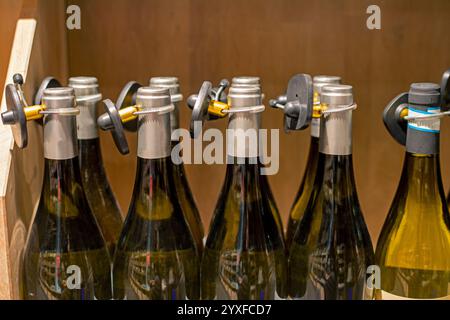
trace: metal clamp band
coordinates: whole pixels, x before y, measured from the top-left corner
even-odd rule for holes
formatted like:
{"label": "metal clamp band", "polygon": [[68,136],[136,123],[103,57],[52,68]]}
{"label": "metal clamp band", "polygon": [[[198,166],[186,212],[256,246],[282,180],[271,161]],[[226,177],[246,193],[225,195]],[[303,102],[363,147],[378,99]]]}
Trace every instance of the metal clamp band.
{"label": "metal clamp band", "polygon": [[265,106],[263,105],[256,105],[258,106],[247,107],[235,108],[231,107],[230,109],[225,109],[221,111],[226,114],[229,113],[242,113],[246,112],[253,113],[259,113],[264,111],[265,110]]}
{"label": "metal clamp band", "polygon": [[343,112],[350,111],[357,109],[357,105],[358,104],[354,103],[353,104],[346,106],[342,108],[338,108],[329,110],[324,110],[320,112],[325,116],[329,115],[330,114]]}
{"label": "metal clamp band", "polygon": [[137,111],[133,112],[133,115],[143,115],[153,113],[163,114],[168,113],[174,110],[175,106],[172,104],[166,106],[155,108],[149,108],[141,109]]}
{"label": "metal clamp band", "polygon": [[442,118],[446,116],[450,115],[450,111],[447,111],[438,113],[433,114],[412,116],[405,116],[404,119],[410,121],[410,120],[429,119],[438,118]]}
{"label": "metal clamp band", "polygon": [[183,100],[183,95],[180,93],[176,94],[171,95],[171,101],[174,102],[179,102]]}
{"label": "metal clamp band", "polygon": [[94,103],[98,102],[102,100],[102,95],[103,94],[99,93],[98,94],[82,96],[76,97],[76,101],[77,103],[84,102],[90,102]]}
{"label": "metal clamp band", "polygon": [[42,114],[46,115],[47,114],[55,114],[63,116],[71,116],[78,115],[80,112],[81,111],[77,108],[60,108],[56,109],[45,109],[40,111],[39,113]]}

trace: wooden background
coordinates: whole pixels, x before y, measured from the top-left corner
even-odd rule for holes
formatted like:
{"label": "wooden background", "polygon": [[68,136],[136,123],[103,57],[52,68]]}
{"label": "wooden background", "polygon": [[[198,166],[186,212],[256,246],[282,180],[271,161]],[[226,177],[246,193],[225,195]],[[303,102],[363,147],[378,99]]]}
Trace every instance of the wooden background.
{"label": "wooden background", "polygon": [[[359,197],[373,240],[376,241],[397,186],[401,170],[404,150],[387,133],[381,121],[381,114],[386,103],[400,92],[407,91],[411,82],[426,81],[437,82],[445,69],[450,68],[450,1],[446,0],[254,0],[132,0],[69,0],[69,4],[79,4],[82,13],[81,30],[67,31],[69,75],[94,75],[99,79],[104,97],[115,99],[123,85],[131,79],[146,85],[151,76],[175,75],[179,77],[185,97],[197,91],[203,80],[217,81],[239,75],[260,75],[266,97],[271,98],[284,92],[288,79],[296,73],[341,75],[345,83],[353,85],[358,109],[354,114],[354,165]],[[282,215],[286,219],[304,170],[309,141],[309,130],[287,135],[280,131],[280,169],[278,174],[269,178]],[[110,181],[125,213],[127,209],[135,177],[136,135],[128,134],[132,153],[123,157],[117,152],[109,134],[101,134],[103,157]],[[191,186],[204,222],[208,226],[224,177],[224,166],[188,165],[187,170]],[[450,177],[450,139],[449,120],[445,120],[442,127],[442,170],[446,188]],[[9,16],[7,22],[1,19],[0,76],[2,80],[13,30]],[[380,5],[382,15],[382,29],[370,31],[366,27],[366,8],[372,4]],[[267,128],[282,128],[282,115],[278,110],[267,110],[263,117],[263,126]],[[0,12],[7,12],[20,1],[0,0]],[[181,125],[187,128],[190,112],[183,104],[181,111]],[[224,129],[227,121],[222,120],[207,125]]]}

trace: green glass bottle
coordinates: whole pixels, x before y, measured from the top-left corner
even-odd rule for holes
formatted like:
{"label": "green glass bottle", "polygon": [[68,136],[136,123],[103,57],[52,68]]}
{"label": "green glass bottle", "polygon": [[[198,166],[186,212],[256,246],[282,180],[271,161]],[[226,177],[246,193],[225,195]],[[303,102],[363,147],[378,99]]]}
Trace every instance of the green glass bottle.
{"label": "green glass bottle", "polygon": [[69,79],[69,86],[74,88],[80,113],[77,117],[77,131],[79,154],[79,163],[81,174],[82,184],[90,207],[97,221],[112,257],[122,226],[122,215],[119,206],[111,188],[104,167],[101,152],[100,143],[96,121],[96,115],[97,105],[101,98],[98,88],[98,80],[94,77],[73,77]]}
{"label": "green glass bottle", "polygon": [[412,84],[407,96],[408,124],[406,134],[406,153],[400,182],[379,238],[376,251],[376,261],[380,269],[381,287],[377,298],[386,299],[450,299],[450,216],[442,183],[439,159],[440,125],[440,117],[433,117],[440,112],[440,88],[437,84],[425,83]]}
{"label": "green glass bottle", "polygon": [[320,123],[320,113],[317,107],[320,107],[320,98],[321,88],[326,85],[333,84],[338,84],[341,82],[341,78],[336,76],[328,76],[322,75],[313,77],[314,95],[314,107],[311,123],[311,134],[310,145],[307,162],[303,177],[299,188],[290,211],[286,232],[286,246],[289,247],[300,220],[303,216],[312,194],[316,192],[313,191],[314,181],[317,174],[319,151]]}
{"label": "green glass bottle", "polygon": [[[175,190],[179,202],[197,246],[200,257],[203,248],[204,234],[204,229],[202,221],[192,193],[190,188],[183,163],[177,164],[170,162],[172,167]],[[180,103],[182,100],[178,78],[174,77],[154,77],[150,79],[150,86],[170,89],[172,103],[174,104],[174,109],[170,114],[171,138],[171,144],[172,148],[179,143],[180,138],[177,134],[176,130],[179,129],[179,115]]]}
{"label": "green glass bottle", "polygon": [[55,300],[70,299],[92,300],[97,299],[108,299],[112,298],[111,277],[111,263],[107,247],[87,201],[82,185],[76,140],[75,101],[73,88],[52,88],[44,91],[43,104],[45,108],[44,125],[44,142],[45,170],[42,191],[35,217],[32,222],[24,252],[22,280],[23,298],[28,300],[43,299]]}
{"label": "green glass bottle", "polygon": [[[260,175],[260,183],[262,187],[265,191],[268,201],[275,218],[278,227],[281,234],[284,233],[281,216],[278,208],[271,188],[269,182],[268,175]],[[231,85],[236,88],[239,87],[249,87],[258,86],[262,91],[261,85],[260,78],[255,76],[236,76],[238,77],[233,77]],[[259,127],[261,127],[261,116],[262,115],[258,114]],[[260,150],[260,156],[261,158],[265,156],[265,152],[262,150]],[[260,165],[264,167],[264,159]],[[264,95],[262,92],[262,100],[264,99]],[[264,145],[261,146],[264,147]]]}
{"label": "green glass bottle", "polygon": [[328,113],[322,116],[320,125],[319,156],[313,190],[309,203],[293,237],[289,252],[288,272],[289,294],[292,299],[313,299],[342,300],[371,298],[371,291],[367,286],[366,270],[373,262],[373,250],[369,234],[360,208],[353,174],[351,138],[352,130],[352,117],[353,95],[351,86],[341,85],[328,85],[321,88],[321,109]]}
{"label": "green glass bottle", "polygon": [[[268,200],[266,188],[262,185],[260,176],[262,167],[258,160],[258,143],[252,143],[244,138],[242,129],[256,133],[259,128],[259,116],[255,112],[239,112],[230,114],[228,129],[233,131],[232,136],[227,136],[227,148],[228,160],[225,181],[214,213],[204,251],[201,272],[202,287],[201,291],[202,299],[243,299],[260,300],[284,298],[286,294],[286,265],[284,241],[277,224],[275,213]],[[261,90],[257,87],[232,87],[229,91],[228,100],[230,110],[248,108],[249,111],[256,110],[261,104]]]}
{"label": "green glass bottle", "polygon": [[117,246],[113,267],[114,299],[146,299],[159,300],[198,299],[200,294],[199,281],[200,281],[199,266],[196,244],[184,215],[175,191],[174,174],[171,156],[171,147],[170,112],[173,111],[169,90],[164,88],[142,87],[137,90],[136,104],[138,112],[138,154],[135,185],[128,213]]}

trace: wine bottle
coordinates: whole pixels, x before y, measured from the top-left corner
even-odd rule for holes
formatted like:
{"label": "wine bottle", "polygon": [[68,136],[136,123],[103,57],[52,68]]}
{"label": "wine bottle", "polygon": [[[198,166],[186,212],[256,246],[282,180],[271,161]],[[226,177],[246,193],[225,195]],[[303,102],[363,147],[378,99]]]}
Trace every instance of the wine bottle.
{"label": "wine bottle", "polygon": [[302,218],[294,234],[289,252],[288,270],[289,296],[294,299],[324,299],[341,300],[366,298],[370,293],[366,285],[366,268],[373,263],[373,250],[369,234],[360,208],[353,174],[352,155],[352,111],[356,106],[353,101],[352,87],[345,85],[328,85],[322,87],[320,96],[322,117],[320,126],[319,157],[312,195]]}
{"label": "wine bottle", "polygon": [[[399,96],[391,102],[385,110],[385,121],[389,130],[391,121],[387,118],[392,110],[392,114],[400,114],[393,109],[404,108],[407,114],[406,140],[396,139],[406,146],[405,159],[399,185],[377,243],[376,262],[380,269],[381,285],[378,298],[385,299],[450,299],[450,217],[442,184],[439,159],[441,96],[439,85],[430,83],[416,83],[411,85],[409,92]],[[396,138],[396,133],[390,130]]]}
{"label": "wine bottle", "polygon": [[[178,164],[171,162],[169,163],[172,167],[173,177],[175,189],[175,194],[177,195],[182,211],[184,214],[195,241],[200,257],[203,248],[204,230],[202,221],[188,182],[183,162]],[[171,144],[172,148],[180,142],[180,137],[176,134],[176,130],[179,129],[179,105],[182,100],[178,78],[174,77],[154,77],[150,79],[150,86],[170,89],[171,99],[174,106],[174,110],[170,114],[171,140]]]}
{"label": "wine bottle", "polygon": [[44,128],[44,175],[42,191],[36,213],[30,228],[23,256],[22,286],[24,299],[81,299],[85,300],[102,299],[110,299],[112,295],[111,280],[111,263],[107,247],[86,199],[82,184],[78,157],[75,114],[79,111],[75,107],[74,89],[61,87],[44,90],[43,100]]}
{"label": "wine bottle", "polygon": [[99,136],[96,121],[96,113],[97,105],[101,98],[98,89],[98,82],[96,78],[92,77],[73,77],[69,79],[69,86],[74,89],[80,113],[77,117],[77,131],[79,154],[79,163],[81,174],[82,185],[84,190],[90,207],[96,219],[110,252],[112,258],[114,251],[122,226],[122,215],[107,178],[102,159]]}
{"label": "wine bottle", "polygon": [[[136,103],[133,113],[138,117],[138,133],[137,168],[134,189],[128,213],[117,246],[113,266],[114,299],[150,299],[161,300],[184,299],[199,299],[199,264],[196,245],[178,200],[175,188],[173,167],[171,163],[170,114],[174,107],[171,103],[169,89],[149,87],[142,87],[137,90]],[[119,114],[110,100],[103,101],[110,112],[109,117]],[[107,127],[101,123],[106,119],[104,115],[99,118],[98,122],[102,128]],[[114,127],[113,134],[117,134],[120,127]],[[108,124],[118,124],[117,119]]]}
{"label": "wine bottle", "polygon": [[[228,128],[233,132],[232,136],[227,138],[227,147],[228,161],[225,180],[214,214],[210,227],[204,251],[201,272],[202,287],[201,291],[202,299],[245,299],[258,300],[284,298],[286,293],[286,265],[284,241],[277,225],[275,214],[268,200],[267,190],[261,183],[261,166],[258,160],[258,142],[246,139],[244,132],[253,131],[256,139],[259,126],[259,118],[256,112],[261,112],[261,90],[257,87],[231,87],[228,96],[229,110],[230,114]],[[239,112],[233,113],[233,108],[239,111],[248,109],[248,112]]]}
{"label": "wine bottle", "polygon": [[303,177],[299,188],[290,211],[286,232],[286,246],[289,248],[293,236],[300,221],[303,216],[309,201],[313,192],[314,181],[317,174],[317,167],[319,155],[320,120],[320,114],[319,110],[320,104],[320,98],[321,88],[326,85],[334,84],[338,84],[341,82],[341,78],[336,76],[329,76],[321,75],[313,77],[314,97],[314,106],[316,107],[312,114],[311,127],[311,135],[310,144],[307,162]]}
{"label": "wine bottle", "polygon": [[[263,189],[266,190],[266,195],[270,206],[272,210],[280,233],[283,234],[283,230],[282,221],[275,199],[268,180],[269,180],[267,175],[260,175],[260,183]],[[260,78],[255,76],[240,76],[232,78],[232,87],[249,87],[258,86],[262,91],[260,80]],[[259,122],[258,126],[261,127],[261,113],[257,113]],[[265,155],[263,151],[264,150],[260,150],[260,158],[262,159]],[[264,168],[264,159],[260,165]],[[261,95],[262,99],[264,99],[264,95],[262,92]],[[264,148],[264,145],[260,146]]]}

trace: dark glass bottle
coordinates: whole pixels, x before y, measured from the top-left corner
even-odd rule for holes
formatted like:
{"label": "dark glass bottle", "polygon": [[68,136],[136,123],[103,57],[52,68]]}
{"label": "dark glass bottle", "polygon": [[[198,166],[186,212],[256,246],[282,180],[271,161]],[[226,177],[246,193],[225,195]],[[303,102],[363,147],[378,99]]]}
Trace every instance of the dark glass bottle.
{"label": "dark glass bottle", "polygon": [[[450,216],[442,183],[439,158],[440,126],[440,118],[409,120],[406,135],[406,151],[402,174],[399,185],[377,243],[376,254],[376,262],[380,269],[381,287],[376,297],[388,300],[411,299],[450,299]],[[408,116],[432,116],[440,111],[440,88],[438,84],[422,83],[412,84],[408,96]]]}
{"label": "dark glass bottle", "polygon": [[[30,228],[23,258],[23,299],[80,299],[84,300],[107,299],[112,298],[111,281],[111,264],[108,250],[88,203],[82,186],[77,153],[75,120],[74,116],[51,114],[44,116],[44,144],[45,170],[42,190],[37,211]],[[45,90],[43,100],[46,110],[68,108],[74,109],[74,93],[72,88],[55,88]]]}
{"label": "dark glass bottle", "polygon": [[[204,231],[203,223],[193,195],[190,188],[183,163],[177,164],[171,161],[175,190],[179,202],[195,241],[200,257],[203,249]],[[179,106],[182,97],[180,92],[180,88],[178,78],[174,77],[154,77],[150,79],[150,86],[165,88],[169,89],[171,96],[172,103],[174,104],[174,109],[170,115],[171,137],[171,142],[172,148],[179,143],[179,138],[176,133],[176,130],[179,129]]]}
{"label": "dark glass bottle", "polygon": [[170,145],[170,120],[171,102],[168,88],[141,87],[137,93],[137,105],[143,114],[139,115],[138,132],[138,160],[135,184],[130,206],[117,246],[113,268],[114,299],[150,299],[159,300],[198,299],[200,294],[199,290],[200,274],[197,248],[190,229],[179,202],[175,187]]}
{"label": "dark glass bottle", "polygon": [[317,173],[319,153],[320,119],[321,115],[316,108],[320,106],[320,99],[321,87],[332,84],[339,84],[342,78],[335,76],[318,75],[313,78],[314,94],[314,108],[311,124],[311,137],[308,158],[303,177],[289,214],[286,232],[286,246],[289,248],[292,239],[300,221],[304,214],[313,192],[314,182]]}
{"label": "dark glass bottle", "polygon": [[74,88],[77,99],[81,101],[77,103],[81,113],[77,117],[77,132],[79,152],[79,162],[81,173],[81,180],[90,207],[96,219],[109,250],[111,257],[113,256],[115,247],[122,227],[122,217],[121,210],[110,186],[103,164],[96,120],[96,115],[97,103],[100,98],[97,79],[93,77],[73,77],[69,79],[69,86]]}
{"label": "dark glass bottle", "polygon": [[[283,236],[277,224],[276,215],[268,200],[266,187],[260,183],[261,165],[257,162],[258,151],[248,146],[242,149],[232,144],[228,151],[229,156],[225,181],[214,214],[204,251],[202,263],[202,299],[244,299],[259,300],[284,298],[286,293],[286,269],[285,250]],[[229,93],[229,101],[231,108],[252,108],[261,104],[261,95],[259,87],[251,87],[241,88],[232,86]],[[258,114],[244,112],[230,115],[229,129],[242,129],[242,124],[248,129],[259,129],[259,123]],[[244,138],[235,130],[235,136],[226,143]]]}
{"label": "dark glass bottle", "polygon": [[334,112],[321,119],[321,128],[318,167],[310,202],[307,207],[293,238],[289,253],[289,295],[295,299],[326,299],[339,300],[372,298],[372,292],[367,285],[368,276],[366,272],[368,267],[373,264],[373,250],[370,238],[360,207],[357,195],[353,172],[351,149],[351,110],[338,110],[353,103],[352,86],[334,85],[322,87],[321,100],[327,110]]}

